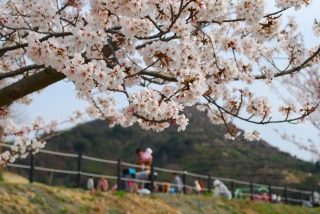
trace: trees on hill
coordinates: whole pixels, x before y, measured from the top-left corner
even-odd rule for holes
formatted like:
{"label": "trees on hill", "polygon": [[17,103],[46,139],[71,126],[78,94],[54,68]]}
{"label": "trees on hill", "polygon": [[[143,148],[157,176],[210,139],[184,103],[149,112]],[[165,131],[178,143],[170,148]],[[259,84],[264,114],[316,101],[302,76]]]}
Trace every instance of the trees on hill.
{"label": "trees on hill", "polygon": [[[183,112],[184,107],[197,105],[199,110],[206,111],[209,119],[214,124],[225,124],[228,131],[226,138],[239,138],[240,132],[228,123],[234,118],[257,124],[289,122],[298,122],[315,111],[319,101],[311,102],[307,99],[302,102],[277,106],[278,110],[283,116],[277,119],[272,116],[272,108],[268,96],[256,95],[249,85],[258,81],[272,85],[275,79],[299,79],[302,72],[314,72],[320,61],[320,49],[318,45],[309,49],[304,46],[302,37],[294,17],[286,18],[282,16],[291,8],[298,10],[312,3],[308,0],[275,0],[275,11],[267,11],[267,0],[241,0],[237,1],[221,0],[214,1],[206,0],[110,0],[106,1],[96,0],[10,0],[1,2],[0,23],[0,124],[4,129],[3,137],[14,136],[16,140],[11,152],[6,152],[1,155],[1,161],[14,160],[19,154],[26,155],[26,146],[31,146],[35,151],[43,146],[42,140],[29,140],[30,133],[50,132],[59,124],[55,121],[47,126],[41,118],[28,126],[18,127],[10,121],[11,103],[27,104],[31,102],[30,94],[66,78],[74,83],[79,96],[90,104],[86,113],[94,118],[109,119],[111,125],[119,124],[127,127],[137,122],[142,128],[161,131],[173,124],[178,125],[178,131],[184,130],[189,122]],[[116,98],[120,93],[127,99],[127,107],[122,110],[117,109]],[[248,140],[255,140],[261,138],[257,130],[242,134]],[[315,20],[313,27],[314,35],[320,37],[320,24]],[[277,57],[285,58],[285,66],[277,61]],[[79,118],[82,113],[77,113],[71,120]]]}

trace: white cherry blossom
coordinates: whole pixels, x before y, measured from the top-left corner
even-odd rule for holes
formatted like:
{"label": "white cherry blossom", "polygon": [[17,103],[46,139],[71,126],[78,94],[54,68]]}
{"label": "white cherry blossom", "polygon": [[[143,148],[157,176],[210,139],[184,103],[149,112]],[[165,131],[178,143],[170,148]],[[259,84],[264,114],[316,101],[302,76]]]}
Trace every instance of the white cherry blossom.
{"label": "white cherry blossom", "polygon": [[[234,118],[257,124],[288,122],[301,122],[309,115],[316,115],[319,94],[317,73],[320,62],[320,46],[316,45],[310,48],[305,46],[302,33],[293,16],[286,18],[287,10],[293,6],[297,11],[302,7],[313,5],[311,0],[241,0],[237,1],[221,0],[182,1],[172,0],[104,0],[54,0],[12,0],[0,2],[0,96],[7,99],[0,99],[0,126],[4,131],[0,136],[3,141],[15,138],[11,152],[0,155],[2,163],[26,156],[29,150],[36,152],[44,146],[39,136],[44,133],[51,134],[61,122],[55,120],[48,123],[39,118],[29,124],[16,125],[11,119],[11,103],[28,104],[32,102],[32,93],[64,79],[73,83],[78,97],[87,101],[86,114],[95,119],[109,119],[111,128],[117,124],[127,127],[137,123],[144,129],[158,131],[174,126],[179,131],[185,130],[188,122],[183,110],[187,106],[196,106],[200,110],[205,111],[212,124],[225,124],[227,132],[226,137],[232,139],[242,136],[248,140],[257,140],[261,136],[256,132],[250,132],[243,135],[231,123]],[[255,94],[251,87],[255,83],[262,80],[270,87],[275,86],[275,78],[294,88],[294,85],[313,85],[308,94],[302,89],[294,89],[298,102],[285,105],[272,103],[268,97]],[[126,99],[126,106],[122,109],[118,108],[117,97],[120,95]],[[320,37],[319,22],[315,21],[312,29],[316,37]],[[73,122],[79,120],[83,113],[78,112],[66,120]],[[267,9],[267,3],[279,8],[274,11]],[[280,112],[282,116],[278,119],[272,116]],[[276,60],[279,56],[285,60],[280,63]]]}

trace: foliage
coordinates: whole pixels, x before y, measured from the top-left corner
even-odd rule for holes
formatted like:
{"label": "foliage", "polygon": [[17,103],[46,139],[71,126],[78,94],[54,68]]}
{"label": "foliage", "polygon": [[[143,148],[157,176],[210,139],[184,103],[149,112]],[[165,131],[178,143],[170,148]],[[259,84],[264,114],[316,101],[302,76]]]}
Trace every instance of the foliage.
{"label": "foliage", "polygon": [[318,174],[314,175],[310,174],[310,175],[305,177],[299,185],[298,183],[298,188],[306,188],[310,190],[317,191],[319,191],[320,187],[319,188],[320,175]]}

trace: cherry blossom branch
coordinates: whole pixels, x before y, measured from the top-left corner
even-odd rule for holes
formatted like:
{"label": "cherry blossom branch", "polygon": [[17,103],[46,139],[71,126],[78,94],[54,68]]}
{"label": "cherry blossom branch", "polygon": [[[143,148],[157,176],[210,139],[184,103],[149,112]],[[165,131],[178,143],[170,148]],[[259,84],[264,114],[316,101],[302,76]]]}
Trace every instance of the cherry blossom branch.
{"label": "cherry blossom branch", "polygon": [[219,114],[220,112],[220,117],[223,121],[224,125],[227,129],[227,132],[233,137],[237,140],[238,140],[237,136],[229,127],[228,123],[226,121],[224,116],[223,115],[222,109],[220,108],[218,108]]}
{"label": "cherry blossom branch", "polygon": [[[82,113],[78,112],[75,112],[75,116],[70,118],[68,120],[58,123],[56,121],[52,121],[49,125],[45,124],[41,125],[39,121],[36,121],[34,125],[29,127],[24,127],[17,131],[11,133],[7,131],[6,133],[4,128],[0,126],[0,138],[4,136],[5,137],[10,137],[15,136],[16,138],[14,142],[11,146],[11,151],[6,151],[0,154],[0,166],[5,166],[9,162],[13,162],[17,158],[26,158],[29,152],[35,153],[39,152],[39,149],[43,148],[46,143],[45,141],[53,137],[64,133],[64,131],[54,131],[58,126],[64,124],[68,122],[73,122],[82,117]],[[31,140],[25,136],[35,131],[35,136],[33,140]],[[44,131],[41,134],[40,131]]]}
{"label": "cherry blossom branch", "polygon": [[[16,49],[24,48],[28,46],[28,43],[22,43],[24,44],[20,44],[13,46],[6,47],[0,48],[0,57],[4,55],[7,51],[18,50]],[[71,32],[63,32],[59,33],[51,33],[48,35],[38,40],[41,42],[45,41],[52,37],[57,37],[55,38],[62,37],[73,35]]]}
{"label": "cherry blossom branch", "polygon": [[42,65],[39,65],[35,64],[33,65],[29,65],[22,68],[20,68],[16,70],[5,73],[0,73],[0,80],[10,77],[14,77],[14,76],[22,74],[31,70],[43,68],[46,66]]}
{"label": "cherry blossom branch", "polygon": [[91,101],[94,105],[95,108],[98,109],[99,113],[101,114],[103,118],[106,118],[106,116],[102,110],[98,105],[96,101],[92,98]]}
{"label": "cherry blossom branch", "polygon": [[314,155],[317,159],[318,160],[320,160],[320,152],[316,145],[310,139],[309,142],[310,142],[309,145],[304,144],[301,140],[296,140],[295,136],[289,136],[288,134],[284,133],[279,133],[281,132],[277,129],[272,129],[278,134],[279,134],[281,138],[293,144],[299,148],[300,149],[309,152]]}
{"label": "cherry blossom branch", "polygon": [[[265,0],[232,2],[224,1],[219,5],[214,1],[201,2],[192,0],[160,1],[155,4],[136,4],[133,8],[131,0],[120,4],[109,1],[79,1],[66,1],[53,5],[43,4],[43,1],[30,1],[14,0],[16,4],[6,4],[1,18],[0,35],[3,43],[0,53],[1,60],[0,66],[6,73],[0,75],[1,84],[0,95],[0,106],[8,106],[17,99],[61,80],[66,77],[75,84],[79,96],[87,98],[95,95],[92,91],[99,91],[102,95],[97,102],[90,102],[91,106],[87,109],[91,117],[101,117],[101,112],[108,116],[116,111],[109,106],[109,102],[115,105],[113,94],[120,92],[127,96],[129,107],[112,120],[118,123],[126,125],[137,122],[144,128],[158,131],[168,127],[170,121],[162,122],[171,117],[179,126],[178,131],[183,130],[188,122],[183,114],[183,106],[193,106],[204,97],[215,111],[211,119],[213,123],[229,123],[231,117],[237,117],[252,123],[261,124],[276,122],[296,122],[312,113],[318,104],[313,108],[305,107],[299,117],[292,114],[297,112],[289,107],[279,107],[279,112],[285,115],[285,120],[272,120],[271,105],[266,97],[252,97],[250,89],[244,89],[239,98],[234,98],[235,91],[228,88],[237,80],[242,80],[244,84],[249,84],[258,79],[266,79],[271,84],[273,78],[297,73],[307,67],[318,67],[320,48],[309,50],[303,46],[302,38],[295,25],[294,20],[290,19],[287,26],[280,23],[282,12],[291,7],[299,8],[309,2],[276,2],[276,7],[284,8],[272,13],[266,13]],[[285,69],[279,69],[273,59],[277,54],[285,54],[289,63]],[[316,37],[320,35],[320,28],[317,23],[313,26]],[[242,111],[246,106],[249,119],[242,115]],[[154,84],[161,85],[159,92],[155,92]],[[143,118],[132,117],[132,111]],[[25,74],[23,78],[9,78]],[[233,128],[229,126],[229,133],[233,134]],[[262,71],[253,73],[256,68]],[[34,73],[34,69],[43,69]],[[63,32],[51,33],[56,30]],[[126,91],[129,87],[134,89]],[[223,105],[219,104],[220,98]]]}
{"label": "cherry blossom branch", "polygon": [[65,9],[69,6],[70,2],[70,0],[68,0],[65,5],[64,5],[55,13],[58,14],[59,14]]}
{"label": "cherry blossom branch", "polygon": [[134,116],[140,119],[141,119],[146,122],[155,123],[166,123],[172,121],[173,118],[172,117],[164,120],[161,120],[149,119],[140,115],[137,113],[133,113]]}
{"label": "cherry blossom branch", "polygon": [[113,43],[111,38],[108,38],[108,46],[111,51],[112,54],[116,63],[116,64],[120,65],[120,63],[115,51],[112,44]]}
{"label": "cherry blossom branch", "polygon": [[156,23],[157,22],[153,20],[150,16],[146,16],[146,20],[147,18],[151,23],[152,21],[152,23],[163,36],[164,31],[159,27],[160,26]]}
{"label": "cherry blossom branch", "polygon": [[142,75],[146,75],[151,76],[162,79],[168,81],[173,82],[177,82],[177,79],[173,77],[166,76],[159,73],[147,71],[142,71],[138,74]]}
{"label": "cherry blossom branch", "polygon": [[267,115],[264,115],[262,120],[261,121],[257,121],[249,119],[252,117],[252,116],[249,118],[245,118],[236,114],[235,114],[221,106],[216,101],[209,97],[205,95],[203,97],[210,103],[216,106],[219,110],[219,111],[221,110],[226,113],[234,117],[244,121],[250,122],[250,123],[262,125],[274,123],[282,123],[286,122],[291,123],[301,120],[308,116],[315,111],[315,109],[319,106],[320,102],[320,100],[316,105],[316,106],[311,109],[304,112],[301,116],[290,119],[280,120],[271,120],[271,118],[268,119],[268,121],[264,121],[266,116]]}
{"label": "cherry blossom branch", "polygon": [[[280,73],[275,74],[274,77],[277,77],[286,75],[291,74],[309,66],[308,63],[313,60],[313,59],[319,55],[320,55],[320,46],[315,53],[314,53],[306,60],[299,66],[285,71],[285,70]],[[260,76],[256,76],[253,78],[258,79],[264,79],[267,77],[264,75],[258,75]]]}
{"label": "cherry blossom branch", "polygon": [[[0,89],[0,97],[3,97],[3,99],[0,99],[0,107],[7,106],[16,100],[21,98],[36,91],[40,90],[48,86],[65,78],[66,77],[63,73],[57,72],[54,68],[49,67],[44,69],[44,70],[22,79],[12,84]],[[104,46],[102,50],[105,57],[108,57],[113,53],[109,46]],[[113,41],[111,45],[115,47],[113,48],[118,48],[119,42]],[[71,34],[68,31],[67,33],[59,34],[57,35],[63,36]],[[42,38],[47,40],[49,36]]]}
{"label": "cherry blossom branch", "polygon": [[[238,22],[245,21],[245,18],[239,18],[235,19],[232,19],[219,21],[213,20],[212,19],[211,23],[217,23],[215,24],[227,23]],[[278,14],[283,12],[289,9],[290,7],[286,8],[285,8],[281,10],[271,13],[268,14],[263,16],[263,18],[267,18]],[[209,21],[200,21],[197,23],[210,23]]]}

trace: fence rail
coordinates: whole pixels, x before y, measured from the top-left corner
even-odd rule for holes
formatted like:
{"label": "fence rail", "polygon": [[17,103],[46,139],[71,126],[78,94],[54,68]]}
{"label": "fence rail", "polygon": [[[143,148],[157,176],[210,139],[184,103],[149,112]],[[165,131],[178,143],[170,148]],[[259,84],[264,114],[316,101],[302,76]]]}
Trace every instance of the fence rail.
{"label": "fence rail", "polygon": [[[104,177],[112,180],[116,180],[119,189],[122,189],[122,181],[130,181],[148,184],[151,184],[151,191],[153,191],[153,184],[162,185],[166,184],[166,183],[154,180],[153,175],[150,180],[141,180],[123,177],[121,173],[122,167],[139,167],[139,165],[123,162],[120,159],[116,161],[82,155],[81,151],[77,154],[65,153],[46,150],[39,150],[40,153],[48,154],[63,157],[77,158],[77,170],[69,170],[49,168],[45,167],[35,166],[34,155],[30,151],[30,165],[24,164],[7,163],[8,167],[29,169],[29,180],[31,184],[34,180],[34,170],[41,171],[52,172],[75,175],[77,176],[77,186],[80,186],[81,176]],[[269,200],[271,203],[271,193],[274,191],[281,192],[281,200],[285,203],[302,203],[305,199],[305,194],[313,200],[312,192],[310,191],[300,190],[286,187],[276,186],[272,186],[269,184],[262,184],[228,178],[222,178],[209,175],[203,175],[189,172],[186,170],[175,170],[156,167],[152,166],[151,171],[152,174],[155,170],[160,173],[175,173],[182,176],[183,188],[183,192],[186,193],[188,188],[190,190],[195,190],[194,186],[190,185],[190,182],[196,179],[207,180],[207,186],[202,189],[207,192],[212,192],[212,182],[216,179],[220,180],[229,184],[233,198],[236,194],[235,185],[245,185],[245,189],[250,190],[247,192],[243,192],[242,196],[250,197],[253,201],[255,196],[254,192],[255,188],[262,187],[268,189],[269,196]],[[117,166],[117,175],[106,175],[82,171],[82,160],[88,160],[108,164],[112,164]],[[288,193],[299,194],[299,198],[294,198]],[[10,147],[10,145],[0,143],[0,146],[6,147]],[[177,186],[171,183],[172,187]]]}

